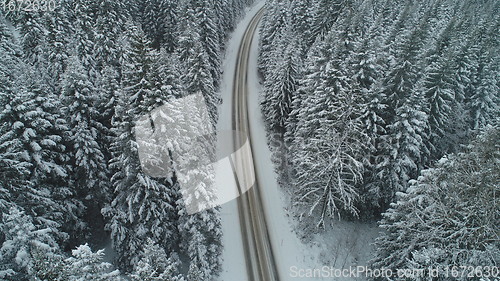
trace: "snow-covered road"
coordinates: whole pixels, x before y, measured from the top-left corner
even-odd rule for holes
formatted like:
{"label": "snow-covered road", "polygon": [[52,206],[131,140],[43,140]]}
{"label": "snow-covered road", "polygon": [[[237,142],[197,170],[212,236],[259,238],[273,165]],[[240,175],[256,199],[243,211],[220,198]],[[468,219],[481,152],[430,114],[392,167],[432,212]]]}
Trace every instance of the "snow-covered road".
{"label": "snow-covered road", "polygon": [[[245,234],[241,226],[247,224],[241,214],[241,200],[232,200],[222,206],[222,221],[224,250],[223,255],[223,271],[220,277],[220,281],[286,280],[325,280],[330,278],[308,276],[297,274],[299,270],[320,269],[326,266],[334,268],[342,268],[359,265],[365,265],[370,257],[370,245],[377,231],[376,227],[361,223],[337,222],[334,228],[310,236],[306,245],[302,242],[294,230],[298,224],[289,216],[290,202],[288,195],[279,188],[274,166],[271,160],[271,152],[267,144],[266,131],[259,104],[259,98],[262,90],[258,79],[257,64],[259,35],[257,31],[249,48],[248,66],[246,65],[245,90],[248,114],[243,118],[248,119],[249,133],[256,176],[260,210],[264,215],[266,234],[271,250],[274,264],[267,269],[274,268],[275,274],[274,279],[262,279],[262,272],[251,272],[257,269],[251,266],[258,257],[248,255],[248,239],[259,240],[247,235],[255,235],[255,230]],[[229,43],[224,64],[224,73],[221,91],[223,102],[220,109],[218,132],[234,130],[233,124],[247,120],[235,121],[237,114],[233,113],[235,81],[238,62],[242,61],[239,51],[246,31],[254,17],[264,5],[264,1],[259,1],[250,9],[235,31]],[[224,166],[219,166],[216,179],[219,186],[233,186],[229,189],[238,190],[235,178],[228,163]],[[218,150],[221,157],[228,147],[233,147],[233,141],[226,138],[218,138]],[[364,278],[352,278],[346,277],[335,280],[363,280]],[[267,261],[257,261],[262,263]]]}
{"label": "snow-covered road", "polygon": [[[237,56],[241,53],[239,46],[242,42],[246,28],[251,25],[251,21],[263,6],[263,2],[259,2],[247,13],[247,17],[241,22],[234,34],[229,46],[225,63],[224,79],[222,89],[223,103],[218,127],[219,131],[234,129],[231,124],[248,121],[246,120],[232,120],[240,114],[233,115],[232,109],[235,84],[236,67],[241,67],[248,72],[240,75],[244,81],[245,94],[249,104],[243,106],[248,107],[248,117],[244,113],[242,119],[249,119],[250,132],[258,185],[252,190],[243,196],[243,200],[235,200],[223,205],[222,210],[224,254],[224,267],[221,280],[287,280],[291,266],[303,267],[306,257],[303,246],[293,233],[284,210],[285,205],[280,196],[273,167],[271,162],[269,149],[266,144],[265,132],[258,104],[258,98],[260,90],[257,74],[258,35],[256,32],[253,39],[246,37],[249,45],[244,52],[249,53],[248,63]],[[236,181],[229,176],[225,168],[221,167],[217,175],[217,184],[225,185],[229,184],[236,185]],[[219,139],[219,151],[223,151],[230,145],[225,139]],[[241,215],[242,209],[252,209],[248,215]],[[245,230],[245,224],[257,228],[250,231]],[[260,243],[271,245],[270,250]],[[260,212],[264,213],[262,221],[259,217]],[[250,222],[243,221],[250,219]]]}

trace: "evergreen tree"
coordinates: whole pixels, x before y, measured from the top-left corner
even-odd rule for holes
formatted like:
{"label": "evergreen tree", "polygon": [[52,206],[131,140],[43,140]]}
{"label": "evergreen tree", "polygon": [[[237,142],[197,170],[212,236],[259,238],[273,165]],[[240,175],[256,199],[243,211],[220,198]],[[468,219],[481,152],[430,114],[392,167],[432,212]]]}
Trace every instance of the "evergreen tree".
{"label": "evergreen tree", "polygon": [[[115,125],[114,131],[115,135],[112,145],[113,157],[111,161],[111,168],[114,173],[112,180],[114,188],[114,199],[110,205],[102,210],[109,220],[108,227],[111,231],[114,246],[118,254],[119,266],[126,271],[130,271],[130,265],[134,265],[138,262],[143,243],[149,238],[167,249],[172,248],[175,243],[173,222],[175,221],[174,204],[172,193],[173,185],[171,178],[163,179],[157,179],[150,176],[141,169],[141,164],[138,153],[138,145],[151,145],[149,144],[138,144],[134,134],[136,119],[151,112],[169,98],[156,88],[152,78],[153,64],[155,58],[144,33],[138,28],[133,28],[130,37],[130,45],[124,71],[124,92],[120,95],[114,119]],[[156,163],[161,166],[167,163]]]}
{"label": "evergreen tree", "polygon": [[50,226],[42,225],[37,225],[33,220],[33,218],[20,209],[13,206],[7,213],[4,213],[0,224],[0,229],[5,237],[0,249],[0,278],[7,280],[31,280],[35,272],[35,255],[39,252],[45,252],[46,256],[54,255],[59,249],[56,241],[53,235],[54,230]]}
{"label": "evergreen tree", "polygon": [[[358,184],[362,181],[363,169],[361,157],[364,147],[362,140],[366,138],[362,130],[360,120],[359,93],[355,92],[352,81],[342,72],[338,68],[339,62],[333,59],[322,63],[325,59],[319,58],[318,71],[310,77],[315,80],[309,83],[312,87],[302,104],[302,108],[297,114],[298,123],[291,149],[296,155],[292,160],[292,164],[295,168],[295,180],[294,184],[297,188],[297,202],[305,203],[309,206],[309,214],[318,213],[318,226],[324,226],[326,218],[345,215],[350,216],[357,215],[358,211],[355,206],[359,196]],[[328,43],[322,46],[323,54],[327,54],[330,49]],[[310,177],[316,179],[311,182]]]}
{"label": "evergreen tree", "polygon": [[[46,30],[46,34],[43,35],[44,37],[42,49],[43,53],[43,59],[36,66],[40,70],[43,83],[47,84],[49,90],[57,94],[61,93],[61,78],[66,68],[66,60],[68,59],[69,49],[68,47],[71,41],[70,35],[72,32],[72,28],[68,14],[65,10],[59,8],[49,14],[44,16],[44,26]],[[65,2],[63,2],[59,5],[65,6]]]}
{"label": "evergreen tree", "polygon": [[21,45],[24,53],[28,62],[36,65],[39,61],[44,59],[45,53],[46,39],[45,35],[47,31],[43,18],[40,13],[21,12],[18,16],[20,25],[19,30],[21,34]]}
{"label": "evergreen tree", "polygon": [[87,72],[87,74],[92,83],[94,83],[98,74],[97,64],[94,52],[94,42],[96,42],[96,30],[94,29],[95,19],[94,15],[96,14],[97,10],[96,4],[89,0],[77,0],[72,3],[74,26],[74,36],[71,45],[74,51],[80,60],[84,68]]}
{"label": "evergreen tree", "polygon": [[[306,167],[311,163],[307,137],[313,136],[322,127],[307,116],[318,110],[311,97],[318,88],[324,88],[321,67],[332,61],[340,76],[349,77],[349,87],[341,90],[361,94],[356,101],[362,110],[356,112],[356,122],[361,122],[361,131],[367,138],[363,145],[363,157],[356,159],[364,165],[360,169],[364,181],[355,185],[360,196],[356,204],[362,215],[375,216],[388,207],[396,192],[406,190],[409,180],[415,178],[421,170],[446,153],[452,152],[465,142],[473,130],[489,124],[497,117],[498,90],[497,71],[498,27],[497,4],[492,1],[481,2],[436,0],[396,2],[392,0],[376,1],[298,1],[274,0],[267,2],[267,9],[262,21],[260,45],[259,68],[265,88],[261,108],[266,121],[273,126],[288,112],[284,136],[286,150],[274,152],[291,163],[280,166],[285,182],[290,175],[301,175],[302,181],[291,181],[298,190],[306,184],[314,185],[317,177],[311,175]],[[282,83],[290,72],[286,65],[286,47],[298,44],[298,60],[305,62],[298,66],[291,99],[275,108],[281,99]],[[316,137],[318,142],[329,142],[332,136],[326,133]],[[280,142],[273,135],[271,144]],[[312,201],[304,204],[312,207]]]}
{"label": "evergreen tree", "polygon": [[97,281],[118,280],[122,280],[119,275],[120,274],[118,270],[111,271],[112,264],[103,261],[104,255],[104,250],[100,250],[94,253],[89,246],[86,244],[77,247],[76,249],[72,250],[72,257],[65,259],[63,267],[58,280]]}
{"label": "evergreen tree", "polygon": [[184,281],[183,277],[178,272],[178,268],[181,262],[174,257],[174,258],[167,256],[164,249],[156,244],[149,238],[144,248],[141,259],[136,266],[132,275],[131,274],[132,280],[143,281],[163,280],[176,281]]}
{"label": "evergreen tree", "polygon": [[208,59],[208,55],[202,45],[200,35],[194,30],[187,28],[180,38],[181,45],[184,46],[179,55],[184,67],[183,81],[187,94],[202,94],[206,102],[213,125],[218,120],[217,107],[221,102],[220,98],[216,92],[214,86],[214,78],[210,69],[210,64]]}
{"label": "evergreen tree", "polygon": [[302,1],[292,1],[290,4],[290,23],[293,25],[294,33],[301,37],[296,39],[299,41],[300,46],[301,54],[314,43],[315,39],[316,39],[312,32],[313,28],[313,20],[310,11],[313,1],[306,0]]}
{"label": "evergreen tree", "polygon": [[182,208],[179,213],[179,229],[182,239],[181,248],[185,249],[185,253],[189,259],[189,268],[187,274],[187,280],[207,280],[220,273],[222,263],[221,256],[222,252],[221,237],[222,236],[219,216],[217,209],[211,209],[190,215]]}
{"label": "evergreen tree", "polygon": [[77,57],[71,57],[68,62],[68,67],[63,77],[62,87],[63,87],[62,97],[64,106],[62,110],[68,119],[68,125],[70,129],[69,144],[70,148],[68,153],[71,157],[71,179],[74,184],[78,198],[81,198],[87,207],[87,221],[95,228],[100,222],[99,218],[100,210],[109,199],[110,195],[110,181],[108,177],[108,169],[103,149],[99,140],[99,133],[104,131],[103,126],[98,120],[99,113],[96,110],[96,91]]}
{"label": "evergreen tree", "polygon": [[102,140],[98,143],[105,144],[109,144],[109,132],[112,127],[112,118],[115,112],[114,112],[117,105],[118,96],[121,89],[120,84],[120,79],[118,71],[114,67],[106,66],[102,71],[96,86],[96,92],[100,93],[95,99],[95,109],[99,112],[99,116],[96,116],[97,120],[104,126],[104,130],[101,134],[100,139]]}
{"label": "evergreen tree", "polygon": [[125,27],[126,19],[130,16],[122,1],[110,0],[105,0],[103,1],[96,2],[96,12],[94,22],[95,22],[94,33],[94,40],[91,45],[92,49],[92,55],[95,61],[97,71],[101,74],[106,67],[119,68],[120,58],[122,51],[120,47],[121,42],[121,35]]}
{"label": "evergreen tree", "polygon": [[[176,199],[177,225],[180,241],[177,251],[190,262],[183,265],[189,269],[187,273],[187,280],[206,280],[218,274],[221,269],[221,254],[222,250],[221,239],[221,225],[218,208],[214,205],[216,193],[214,193],[215,175],[214,165],[209,165],[214,162],[216,141],[209,115],[204,109],[205,103],[200,94],[188,96],[182,99],[173,100],[163,108],[174,121],[167,122],[171,128],[161,134],[169,134],[171,139],[169,146],[173,147],[172,153],[174,160],[175,176],[178,184],[174,190],[178,192],[171,197]],[[200,141],[200,136],[203,136],[203,141]]]}
{"label": "evergreen tree", "polygon": [[430,151],[435,159],[440,157],[446,153],[450,146],[447,142],[452,139],[453,128],[460,128],[460,124],[452,124],[458,120],[454,117],[461,113],[456,111],[459,109],[458,100],[454,90],[456,83],[454,80],[455,76],[453,75],[454,67],[453,62],[447,57],[431,64],[427,70],[427,73],[424,79],[423,85],[425,93],[425,97],[428,105],[425,110],[428,116],[429,128],[430,133],[428,146]]}
{"label": "evergreen tree", "polygon": [[386,109],[382,117],[386,126],[387,135],[380,140],[385,141],[379,145],[382,150],[381,156],[378,157],[376,167],[376,176],[383,181],[379,189],[383,194],[387,194],[386,204],[392,200],[396,192],[405,190],[407,186],[407,181],[416,176],[429,155],[424,144],[427,139],[426,129],[427,121],[427,116],[423,110],[420,102],[423,98],[415,85],[417,83],[420,69],[415,60],[418,50],[422,43],[421,38],[422,32],[419,27],[409,33],[396,49],[399,55],[396,59],[395,65],[391,66],[392,70],[384,78],[380,90],[382,95],[386,99],[382,101]]}
{"label": "evergreen tree", "polygon": [[[10,96],[11,100],[0,115],[2,126],[1,132],[9,132],[5,136],[12,140],[16,139],[20,141],[11,142],[12,147],[6,148],[21,152],[20,159],[30,167],[24,179],[30,182],[28,186],[36,186],[36,192],[24,194],[16,194],[22,207],[30,211],[30,215],[34,215],[35,220],[57,222],[68,231],[81,230],[83,226],[78,217],[83,208],[80,202],[76,200],[74,191],[70,185],[67,169],[68,158],[66,154],[65,137],[64,132],[68,130],[65,120],[58,115],[55,108],[60,108],[59,103],[52,96],[41,93],[35,93],[27,89],[22,89],[19,93]],[[59,238],[65,240],[66,234],[60,233]],[[31,194],[37,194],[41,197],[30,198]],[[48,198],[48,200],[39,201],[40,198]],[[29,83],[28,79],[24,80]]]}
{"label": "evergreen tree", "polygon": [[[398,199],[384,215],[379,225],[385,230],[377,240],[377,254],[372,266],[392,269],[405,268],[426,269],[430,267],[444,269],[462,265],[484,266],[497,264],[500,251],[496,241],[498,220],[498,205],[495,199],[499,174],[497,162],[499,157],[498,148],[498,127],[490,127],[484,132],[462,153],[447,156],[440,160],[436,167],[423,171],[418,180],[412,182],[407,192],[398,194]],[[480,277],[473,278],[459,275],[456,280],[479,280]],[[442,271],[439,280],[447,280]],[[421,280],[428,278],[428,276],[422,276]]]}
{"label": "evergreen tree", "polygon": [[[13,90],[14,82],[20,73],[19,65],[21,62],[19,56],[21,53],[20,47],[17,43],[12,32],[8,26],[5,18],[0,13],[0,93],[4,94]],[[0,106],[4,106],[7,101],[4,97],[0,101]]]}
{"label": "evergreen tree", "polygon": [[144,13],[143,17],[142,24],[144,31],[149,37],[152,43],[151,44],[153,48],[158,48],[164,43],[163,40],[167,31],[165,27],[166,22],[164,20],[166,11],[168,11],[167,2],[163,0],[145,0],[143,6],[144,4]]}
{"label": "evergreen tree", "polygon": [[78,280],[82,281],[91,280],[95,281],[114,280],[123,280],[119,275],[119,271],[117,270],[112,271],[112,265],[102,261],[104,257],[104,250],[100,250],[94,253],[86,243],[85,245],[81,245],[72,251],[72,257],[67,257],[61,254],[55,254],[49,255],[48,253],[41,251],[35,252],[34,257],[34,273],[32,274],[35,280]]}
{"label": "evergreen tree", "polygon": [[[26,176],[30,168],[30,163],[23,158],[23,148],[21,142],[5,123],[0,128],[0,210],[5,214],[13,202],[14,191],[25,184]],[[0,13],[0,120],[7,123],[7,119],[4,115],[12,97],[17,89],[16,80],[19,75],[21,70],[20,66],[21,62],[16,55],[20,53],[20,48],[16,43],[13,35],[7,24],[5,19]]]}
{"label": "evergreen tree", "polygon": [[312,37],[315,38],[319,37],[324,39],[330,31],[333,25],[338,18],[345,4],[343,0],[337,0],[333,1],[325,0],[321,0],[319,1],[313,1],[311,4],[312,26]]}
{"label": "evergreen tree", "polygon": [[289,42],[291,40],[291,30],[289,29],[284,32],[279,42],[279,46],[275,52],[276,63],[270,68],[270,72],[266,81],[266,91],[261,102],[262,110],[268,124],[273,131],[283,132],[291,111],[292,95],[296,91],[298,83],[298,77],[300,65],[300,51],[296,40]]}
{"label": "evergreen tree", "polygon": [[492,62],[483,66],[478,74],[479,78],[479,82],[476,88],[476,92],[471,96],[470,107],[471,118],[472,124],[472,128],[478,129],[488,124],[499,116],[499,102],[500,98],[499,94],[498,63],[498,59],[496,62]]}
{"label": "evergreen tree", "polygon": [[260,32],[260,51],[259,62],[260,70],[265,78],[269,72],[268,68],[268,64],[271,60],[273,53],[275,40],[277,40],[280,33],[286,26],[288,20],[287,13],[288,9],[286,0],[274,0],[266,2],[266,12],[262,18],[263,26]]}
{"label": "evergreen tree", "polygon": [[178,47],[179,25],[179,10],[180,0],[165,0],[165,5],[164,3],[165,9],[162,18],[164,25],[163,43],[162,45],[165,50],[169,53],[173,53]]}
{"label": "evergreen tree", "polygon": [[199,30],[200,39],[207,55],[208,64],[213,81],[214,88],[217,88],[221,77],[221,47],[220,43],[221,41],[220,37],[224,35],[220,31],[215,20],[214,6],[213,1],[202,0],[198,1],[191,1],[191,3],[196,3],[194,9],[196,22]]}

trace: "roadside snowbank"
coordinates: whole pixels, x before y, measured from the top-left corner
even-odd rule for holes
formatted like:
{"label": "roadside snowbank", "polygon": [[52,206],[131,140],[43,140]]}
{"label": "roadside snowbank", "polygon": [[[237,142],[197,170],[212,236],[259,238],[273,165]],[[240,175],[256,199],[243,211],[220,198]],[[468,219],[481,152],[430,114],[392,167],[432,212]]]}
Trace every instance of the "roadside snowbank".
{"label": "roadside snowbank", "polygon": [[[247,281],[247,273],[240,226],[240,222],[238,214],[237,201],[233,200],[221,206],[221,214],[223,237],[222,242],[224,247],[222,256],[223,260],[222,272],[219,278],[222,281]],[[225,59],[223,63],[224,72],[221,87],[221,94],[223,102],[219,109],[219,120],[217,126],[218,133],[219,132],[232,130],[232,89],[238,50],[244,33],[252,18],[265,3],[265,1],[257,1],[254,5],[248,9],[245,16],[237,26],[230,39],[227,46]],[[216,182],[216,186],[223,186],[232,185],[236,190],[236,184],[233,176],[227,176],[227,170],[231,171],[231,167],[225,166],[223,164],[217,167]],[[222,155],[228,146],[232,147],[233,143],[227,143],[228,139],[219,137],[217,145],[219,155],[218,159],[222,159],[224,155]]]}
{"label": "roadside snowbank", "polygon": [[[336,222],[334,228],[323,232],[311,233],[301,241],[298,235],[302,235],[295,231],[301,226],[293,217],[290,204],[291,200],[290,195],[280,188],[277,180],[278,176],[275,171],[274,165],[271,159],[271,151],[267,143],[266,129],[260,107],[260,98],[262,91],[257,72],[258,50],[258,33],[253,42],[249,66],[249,85],[250,89],[248,100],[251,136],[253,153],[256,164],[256,172],[259,182],[274,254],[276,258],[281,280],[332,280],[331,276],[324,274],[324,278],[318,277],[300,277],[305,271],[300,274],[299,269],[322,269],[325,265],[329,268],[340,269],[359,266],[367,266],[372,254],[371,244],[379,231],[375,223],[368,224],[359,222]],[[345,278],[335,278],[335,280],[363,280],[364,278],[346,276]]]}
{"label": "roadside snowbank", "polygon": [[[332,278],[314,278],[298,276],[298,269],[320,269],[324,266],[336,268],[348,268],[349,266],[366,265],[371,256],[371,244],[378,231],[375,224],[370,224],[343,222],[336,223],[335,228],[323,232],[311,233],[301,240],[297,231],[300,225],[289,212],[290,196],[280,188],[277,181],[278,177],[271,159],[271,152],[268,146],[265,128],[259,105],[261,89],[257,72],[258,40],[257,33],[252,44],[250,61],[249,84],[250,89],[248,100],[251,136],[253,154],[256,165],[256,173],[258,178],[273,250],[276,260],[281,281],[296,280],[332,280]],[[219,281],[248,281],[236,200],[222,205],[221,211],[224,249],[223,254],[223,268]],[[231,38],[228,45],[224,62],[224,71],[221,92],[223,103],[220,108],[220,115],[218,125],[218,131],[232,130],[232,88],[238,49],[245,30],[252,18],[263,5],[265,1],[258,1],[253,7],[249,8],[245,17],[238,25]],[[226,167],[219,166],[216,180],[217,185],[235,185],[234,177],[227,177]],[[222,154],[223,148],[232,145],[222,138],[218,140],[218,151]],[[363,280],[363,278],[335,278],[335,280]]]}

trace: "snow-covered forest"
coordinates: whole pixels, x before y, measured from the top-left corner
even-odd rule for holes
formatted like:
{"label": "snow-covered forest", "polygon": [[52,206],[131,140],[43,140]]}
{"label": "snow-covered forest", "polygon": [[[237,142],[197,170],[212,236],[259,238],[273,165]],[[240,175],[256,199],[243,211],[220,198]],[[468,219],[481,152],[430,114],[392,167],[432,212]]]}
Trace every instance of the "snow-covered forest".
{"label": "snow-covered forest", "polygon": [[423,268],[440,265],[498,265],[500,261],[498,230],[500,223],[498,195],[499,171],[499,118],[500,54],[499,49],[500,1],[442,0],[406,1],[382,0],[269,0],[261,31],[259,70],[265,89],[261,97],[261,108],[267,123],[268,135],[281,185],[291,191],[297,217],[311,217],[305,222],[320,228],[332,228],[334,220],[379,221],[385,231],[376,242],[377,252],[373,263],[376,268]]}
{"label": "snow-covered forest", "polygon": [[[138,138],[136,129],[142,117],[157,118],[179,121],[190,106],[174,108],[178,99],[197,94],[205,99],[210,121],[198,127],[217,127],[223,60],[229,36],[253,0],[40,0],[34,1],[0,0],[0,280],[149,280],[194,281],[216,280],[222,270],[223,222],[219,206],[193,214],[180,187],[183,181],[196,181],[194,195],[208,194],[206,183],[214,178],[200,169],[188,175],[172,160],[175,150],[187,149],[180,139],[162,145],[162,155],[146,160],[162,169],[162,178],[147,173],[139,155],[141,142],[156,149],[159,145]],[[494,0],[266,0],[260,31],[258,71],[263,90],[259,99],[279,183],[290,195],[291,213],[311,232],[334,229],[337,220],[381,226],[370,267],[450,270],[454,266],[487,267],[500,265],[500,205],[497,199],[500,179],[500,45],[500,1]],[[187,167],[207,152],[194,150],[182,160]],[[464,274],[452,280],[498,280]],[[155,110],[170,102],[170,116]],[[17,4],[32,1],[33,9],[17,9]],[[204,134],[206,147],[215,143],[215,136]],[[54,4],[53,9],[36,8],[34,3]],[[233,226],[237,236],[244,222]],[[266,183],[261,182],[260,190],[265,198]],[[252,262],[240,260],[246,266]]]}
{"label": "snow-covered forest", "polygon": [[[135,280],[210,280],[220,272],[221,234],[218,208],[188,216],[174,172],[169,178],[153,178],[143,172],[140,165],[133,128],[137,119],[168,100],[192,94],[202,94],[207,102],[214,125],[217,118],[217,106],[220,102],[217,92],[220,83],[222,54],[229,34],[252,0],[169,0],[121,1],[59,0],[54,12],[14,11],[0,10],[0,213],[0,280],[117,280],[126,275]],[[105,258],[100,248],[105,246],[110,236],[116,258]],[[13,5],[14,0],[3,0],[2,7]]]}

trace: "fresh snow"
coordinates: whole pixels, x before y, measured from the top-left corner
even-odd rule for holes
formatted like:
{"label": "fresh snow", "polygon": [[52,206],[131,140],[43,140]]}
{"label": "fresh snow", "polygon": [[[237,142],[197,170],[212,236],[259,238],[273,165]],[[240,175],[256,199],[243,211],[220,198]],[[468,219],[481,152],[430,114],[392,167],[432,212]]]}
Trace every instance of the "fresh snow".
{"label": "fresh snow", "polygon": [[[296,231],[300,224],[293,218],[290,196],[279,187],[271,158],[271,152],[268,146],[264,122],[261,114],[259,98],[262,91],[257,72],[257,62],[259,42],[257,31],[251,50],[249,79],[250,95],[248,100],[251,136],[253,154],[264,207],[273,251],[281,280],[322,280],[326,278],[293,278],[292,273],[292,267],[299,269],[320,269],[324,266],[339,268],[348,268],[349,266],[366,265],[371,257],[371,245],[378,232],[375,224],[369,224],[345,222],[336,223],[334,229],[307,235],[301,241],[298,237],[300,232]],[[221,211],[223,235],[223,268],[219,281],[248,280],[242,241],[236,199],[222,205]],[[252,18],[263,5],[265,1],[258,1],[253,7],[249,8],[244,19],[238,25],[229,42],[224,63],[224,72],[221,92],[223,103],[220,108],[220,118],[218,124],[218,132],[232,130],[232,85],[238,50],[244,32]],[[226,169],[232,169],[224,165],[222,160],[217,170],[216,185],[235,185],[234,176],[227,174]],[[227,138],[219,138],[218,143],[218,150],[221,154],[229,144]],[[359,278],[346,278],[338,280],[363,280]]]}
{"label": "fresh snow", "polygon": [[[223,260],[222,272],[219,278],[222,281],[248,281],[247,276],[246,265],[240,228],[240,222],[238,214],[237,201],[233,200],[221,206],[221,215],[223,236],[222,240],[223,246]],[[221,94],[223,102],[219,109],[219,118],[217,126],[217,132],[232,131],[232,88],[238,51],[242,38],[246,29],[252,18],[265,3],[265,1],[257,1],[253,6],[247,9],[246,15],[237,26],[230,39],[227,45],[226,56],[223,65],[224,72],[221,87]],[[236,183],[232,172],[228,172],[232,169],[227,161],[219,161],[216,171],[216,184],[219,190],[237,190]],[[233,143],[226,143],[230,140],[226,138],[219,138],[217,145],[219,155],[218,159],[223,159],[226,155],[224,153],[228,147],[232,147]],[[234,188],[228,188],[225,186],[231,186]]]}
{"label": "fresh snow", "polygon": [[[271,159],[271,151],[267,144],[266,130],[260,106],[260,98],[263,91],[259,81],[257,66],[259,47],[258,33],[252,46],[249,66],[251,70],[249,74],[250,95],[248,101],[252,147],[264,206],[274,254],[276,259],[281,280],[323,280],[332,278],[295,278],[292,274],[292,267],[299,269],[320,269],[324,266],[332,267],[338,269],[359,266],[367,266],[372,252],[372,244],[379,231],[375,223],[368,224],[357,222],[336,222],[333,229],[315,233],[305,237],[304,242],[299,239],[300,232],[294,230],[301,226],[293,217],[290,195],[281,189],[277,181],[278,177]],[[359,278],[337,278],[334,280],[363,280]]]}

